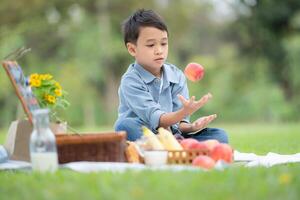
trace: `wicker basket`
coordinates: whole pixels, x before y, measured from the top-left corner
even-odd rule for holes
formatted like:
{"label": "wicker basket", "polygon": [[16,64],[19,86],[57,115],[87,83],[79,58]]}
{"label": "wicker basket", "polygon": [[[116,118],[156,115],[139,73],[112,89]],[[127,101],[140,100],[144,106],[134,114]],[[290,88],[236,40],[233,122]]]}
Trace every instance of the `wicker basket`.
{"label": "wicker basket", "polygon": [[206,150],[180,150],[176,151],[172,150],[174,151],[168,151],[168,164],[192,164],[194,158],[200,155],[208,155],[208,151]]}
{"label": "wicker basket", "polygon": [[56,135],[56,139],[59,163],[63,163],[79,161],[93,161],[116,162],[126,162],[125,156],[126,140],[126,132],[108,132],[106,133],[72,134],[62,134]]}
{"label": "wicker basket", "polygon": [[[182,164],[189,165],[193,163],[194,158],[200,155],[207,155],[209,154],[208,150],[180,150],[176,151],[174,150],[172,151],[168,151],[168,164]],[[140,155],[139,155],[137,151],[133,145],[128,144],[127,150],[126,151],[127,161],[131,163],[144,163],[144,158]]]}

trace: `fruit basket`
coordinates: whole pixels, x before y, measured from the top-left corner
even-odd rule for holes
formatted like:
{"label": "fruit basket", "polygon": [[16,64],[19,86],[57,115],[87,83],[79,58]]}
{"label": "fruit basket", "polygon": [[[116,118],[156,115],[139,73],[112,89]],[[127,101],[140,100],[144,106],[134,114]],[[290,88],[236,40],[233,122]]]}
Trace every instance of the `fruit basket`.
{"label": "fruit basket", "polygon": [[[208,155],[210,151],[206,150],[169,150],[168,153],[167,163],[170,164],[180,164],[189,165],[193,163],[194,158],[200,155]],[[144,157],[140,154],[133,142],[127,142],[126,154],[127,162],[132,163],[145,163]],[[159,150],[155,150],[155,151],[159,151]],[[165,151],[163,150],[161,150],[161,151]]]}
{"label": "fruit basket", "polygon": [[126,162],[125,156],[126,140],[126,132],[107,132],[105,133],[95,133],[73,134],[62,134],[56,135],[56,139],[58,155],[58,159],[60,164],[69,162],[82,161],[92,161],[115,162]]}
{"label": "fruit basket", "polygon": [[[158,134],[154,134],[151,130],[146,127],[142,127],[143,133],[143,137],[131,145],[131,149],[132,151],[128,153],[130,159],[126,159],[130,162],[144,163],[145,162],[151,165],[155,163],[149,160],[161,160],[158,158],[156,159],[149,155],[156,155],[156,157],[162,158],[164,154],[164,164],[168,163],[169,164],[190,165],[190,164],[208,169],[214,166],[218,160],[222,160],[228,163],[233,163],[233,148],[227,144],[220,143],[220,142],[214,139],[199,142],[198,140],[192,138],[188,138],[178,141],[170,131],[161,127],[158,130]],[[143,151],[147,152],[148,157],[142,153]],[[163,153],[159,153],[159,151],[167,152],[167,154]],[[159,161],[157,164],[160,163],[163,163]],[[152,151],[154,153],[148,153]]]}
{"label": "fruit basket", "polygon": [[208,155],[209,153],[209,151],[207,150],[171,150],[173,151],[168,151],[168,164],[192,164],[194,158],[200,155]]}

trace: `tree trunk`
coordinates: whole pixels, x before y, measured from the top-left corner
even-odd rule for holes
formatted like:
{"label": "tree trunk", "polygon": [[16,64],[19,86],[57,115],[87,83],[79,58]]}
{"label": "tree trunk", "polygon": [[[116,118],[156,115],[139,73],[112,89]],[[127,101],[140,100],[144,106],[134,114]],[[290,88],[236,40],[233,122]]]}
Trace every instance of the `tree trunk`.
{"label": "tree trunk", "polygon": [[285,99],[289,102],[291,102],[292,101],[294,96],[294,92],[291,84],[290,81],[286,80],[282,80],[280,83],[280,86],[283,91]]}

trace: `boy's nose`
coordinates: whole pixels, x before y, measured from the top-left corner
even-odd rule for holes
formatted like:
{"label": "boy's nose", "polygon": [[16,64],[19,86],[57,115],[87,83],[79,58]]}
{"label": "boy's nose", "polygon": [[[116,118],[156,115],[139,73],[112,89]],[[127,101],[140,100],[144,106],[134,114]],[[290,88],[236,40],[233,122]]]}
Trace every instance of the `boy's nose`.
{"label": "boy's nose", "polygon": [[157,55],[162,54],[163,50],[162,52],[162,47],[157,47],[155,50],[155,54]]}

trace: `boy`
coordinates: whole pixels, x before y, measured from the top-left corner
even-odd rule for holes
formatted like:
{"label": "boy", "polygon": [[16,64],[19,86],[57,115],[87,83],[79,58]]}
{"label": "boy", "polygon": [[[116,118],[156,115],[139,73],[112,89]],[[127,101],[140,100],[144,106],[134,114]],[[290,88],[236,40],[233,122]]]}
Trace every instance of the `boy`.
{"label": "boy", "polygon": [[142,136],[141,126],[145,126],[157,133],[157,128],[161,127],[168,128],[174,134],[182,136],[186,138],[190,137],[201,141],[209,139],[215,139],[223,143],[228,143],[227,135],[223,130],[214,128],[205,128],[210,122],[216,118],[216,115],[211,115],[199,118],[193,123],[189,123],[189,116],[199,109],[212,98],[211,94],[204,95],[200,100],[196,101],[193,95],[190,100],[185,75],[175,66],[165,62],[168,54],[168,32],[167,27],[159,15],[150,10],[141,9],[136,11],[132,16],[125,20],[122,26],[125,44],[130,55],[135,58],[135,63],[131,64],[126,72],[122,77],[121,83],[119,89],[119,108],[118,119],[115,124],[115,131],[126,131],[128,140],[134,141]]}

